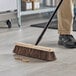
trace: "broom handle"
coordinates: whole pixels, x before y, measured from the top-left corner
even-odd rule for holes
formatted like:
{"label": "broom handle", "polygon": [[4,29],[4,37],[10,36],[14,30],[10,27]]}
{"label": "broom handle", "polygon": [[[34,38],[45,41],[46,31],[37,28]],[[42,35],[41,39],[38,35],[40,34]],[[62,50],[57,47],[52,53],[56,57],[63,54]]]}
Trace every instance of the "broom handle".
{"label": "broom handle", "polygon": [[39,45],[38,44],[41,40],[48,27],[52,20],[59,8],[63,1],[64,0],[61,0],[55,10],[50,19],[43,30],[36,42],[35,45]]}

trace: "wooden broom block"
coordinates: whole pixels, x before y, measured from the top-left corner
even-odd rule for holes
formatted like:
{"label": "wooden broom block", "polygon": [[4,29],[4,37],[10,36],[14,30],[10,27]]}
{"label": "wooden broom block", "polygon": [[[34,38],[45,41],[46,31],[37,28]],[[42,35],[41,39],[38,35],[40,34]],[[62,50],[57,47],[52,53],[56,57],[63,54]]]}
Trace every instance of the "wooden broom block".
{"label": "wooden broom block", "polygon": [[56,59],[55,52],[54,54],[54,49],[47,47],[40,46],[29,44],[18,42],[20,43],[17,43],[13,51],[15,53],[18,55],[23,55],[24,56],[36,58],[48,61],[52,61]]}

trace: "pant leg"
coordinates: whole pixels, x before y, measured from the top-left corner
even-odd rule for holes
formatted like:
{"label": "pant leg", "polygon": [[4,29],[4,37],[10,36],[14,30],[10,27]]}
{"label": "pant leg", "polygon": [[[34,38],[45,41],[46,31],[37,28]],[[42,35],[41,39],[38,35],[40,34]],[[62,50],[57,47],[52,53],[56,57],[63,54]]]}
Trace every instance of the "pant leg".
{"label": "pant leg", "polygon": [[59,7],[58,16],[58,30],[59,34],[71,34],[72,30],[73,20],[73,14],[74,16],[73,9],[73,0],[64,0],[60,8]]}

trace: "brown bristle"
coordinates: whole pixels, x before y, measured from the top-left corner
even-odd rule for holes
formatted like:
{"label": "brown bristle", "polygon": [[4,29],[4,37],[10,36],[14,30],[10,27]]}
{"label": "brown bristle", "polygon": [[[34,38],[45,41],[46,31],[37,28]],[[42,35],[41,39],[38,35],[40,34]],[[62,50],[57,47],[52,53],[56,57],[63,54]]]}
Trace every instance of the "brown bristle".
{"label": "brown bristle", "polygon": [[[24,56],[36,58],[48,61],[52,61],[56,59],[54,51],[51,49],[50,48],[46,49],[44,47],[40,47],[40,45],[38,49],[38,45],[37,47],[36,45],[37,49],[36,49],[34,44],[33,47],[30,46],[28,47],[27,48],[28,44],[27,43],[24,47],[23,42],[21,47],[21,43],[18,44],[17,43],[13,51],[13,52],[19,55],[23,55]],[[46,46],[46,48],[47,48],[47,47]],[[50,50],[49,51],[49,49],[50,49]],[[27,45],[27,46],[26,46],[26,45]]]}

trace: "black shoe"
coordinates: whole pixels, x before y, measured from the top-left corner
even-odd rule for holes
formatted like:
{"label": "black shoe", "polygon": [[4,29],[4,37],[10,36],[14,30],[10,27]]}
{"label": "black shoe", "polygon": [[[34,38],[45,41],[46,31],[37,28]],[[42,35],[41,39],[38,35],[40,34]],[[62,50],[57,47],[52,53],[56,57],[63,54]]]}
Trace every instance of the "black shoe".
{"label": "black shoe", "polygon": [[60,35],[59,38],[58,44],[63,46],[67,48],[76,48],[76,42],[75,38],[71,35]]}

